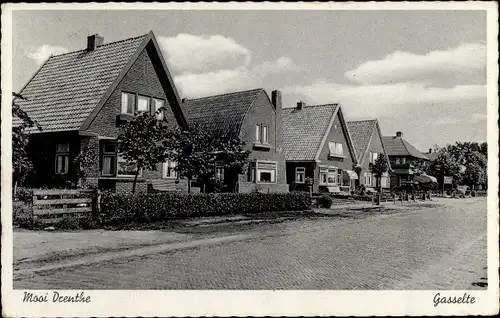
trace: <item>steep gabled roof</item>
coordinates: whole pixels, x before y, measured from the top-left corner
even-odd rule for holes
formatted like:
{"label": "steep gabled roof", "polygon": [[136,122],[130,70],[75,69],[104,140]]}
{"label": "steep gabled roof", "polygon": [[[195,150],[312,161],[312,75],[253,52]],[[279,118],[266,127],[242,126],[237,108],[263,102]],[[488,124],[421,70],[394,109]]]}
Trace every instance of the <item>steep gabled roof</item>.
{"label": "steep gabled roof", "polygon": [[383,140],[379,124],[377,119],[373,119],[371,120],[365,120],[353,121],[347,122],[348,129],[355,149],[358,162],[361,164],[366,156],[371,140],[372,142],[374,131],[377,131],[381,141],[382,147],[386,156],[387,161],[389,165],[389,170],[391,170],[390,162],[388,156]]}
{"label": "steep gabled roof", "polygon": [[263,93],[267,95],[262,88],[249,90],[194,99],[186,99],[182,104],[185,115],[189,124],[197,124],[202,127],[217,133],[239,134],[245,116],[259,94]]}
{"label": "steep gabled roof", "polygon": [[352,139],[358,161],[360,163],[367,150],[373,134],[377,121],[375,119],[373,120],[349,121],[347,123],[348,129]]}
{"label": "steep gabled roof", "polygon": [[424,159],[428,160],[428,157],[424,155],[412,145],[404,139],[400,137],[392,136],[384,136],[383,139],[384,146],[386,151],[389,156],[411,156],[417,158]]}
{"label": "steep gabled roof", "polygon": [[[115,42],[104,44],[91,51],[85,49],[50,57],[20,92],[27,100],[18,101],[20,105],[42,128],[42,132],[48,132],[78,130],[85,130],[126,73],[149,43],[156,49],[160,64],[167,78],[171,81],[171,77],[162,57],[152,31],[148,34]],[[181,112],[179,97],[172,81],[171,88],[166,93],[180,123],[185,121]]]}
{"label": "steep gabled roof", "polygon": [[339,114],[345,135],[346,140],[354,162],[357,162],[354,148],[341,112],[340,104],[324,104],[326,105],[305,106],[300,110],[293,108],[284,108],[282,111],[282,124],[284,139],[284,143],[285,159],[291,161],[313,161],[318,160],[319,154],[331,129],[335,117]]}

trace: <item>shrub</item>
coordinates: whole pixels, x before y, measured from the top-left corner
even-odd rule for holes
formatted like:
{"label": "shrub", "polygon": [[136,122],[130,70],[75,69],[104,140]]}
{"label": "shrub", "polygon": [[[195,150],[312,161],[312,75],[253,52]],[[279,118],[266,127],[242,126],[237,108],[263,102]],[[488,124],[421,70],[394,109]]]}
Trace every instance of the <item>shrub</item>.
{"label": "shrub", "polygon": [[53,224],[56,229],[67,230],[80,230],[93,229],[98,227],[98,223],[94,221],[90,215],[88,216],[79,217],[69,216],[65,216],[59,221]]}
{"label": "shrub", "polygon": [[332,200],[329,196],[322,196],[318,198],[318,203],[319,207],[324,208],[330,208],[332,204],[333,201]]}
{"label": "shrub", "polygon": [[228,193],[190,194],[173,192],[155,193],[144,193],[126,194],[106,192],[101,195],[101,218],[105,225],[118,225],[134,223],[146,223],[172,219],[186,218],[190,217],[257,213],[279,211],[301,211],[309,209],[310,201],[309,195],[303,192],[283,193]]}
{"label": "shrub", "polygon": [[13,204],[13,224],[22,228],[32,228],[33,224],[33,216],[32,205],[25,202],[19,201],[14,201]]}
{"label": "shrub", "polygon": [[14,200],[19,201],[21,201],[31,203],[33,200],[33,190],[30,188],[19,187],[16,189],[16,193],[14,199]]}

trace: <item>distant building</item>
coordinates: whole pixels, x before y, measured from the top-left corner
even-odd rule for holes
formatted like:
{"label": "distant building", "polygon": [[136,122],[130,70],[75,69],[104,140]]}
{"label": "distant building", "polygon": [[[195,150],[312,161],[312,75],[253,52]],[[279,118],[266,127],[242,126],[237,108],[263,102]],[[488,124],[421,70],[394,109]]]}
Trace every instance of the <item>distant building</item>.
{"label": "distant building", "polygon": [[[180,99],[153,32],[145,35],[105,44],[104,39],[96,34],[88,37],[85,49],[50,57],[34,75],[20,93],[27,99],[19,101],[21,108],[42,126],[42,132],[32,128],[27,149],[28,155],[34,165],[34,174],[29,175],[27,181],[32,187],[62,187],[75,186],[78,180],[75,157],[87,147],[93,147],[99,156],[88,170],[87,182],[103,189],[112,189],[118,191],[130,191],[136,169],[135,165],[127,165],[124,159],[119,155],[116,141],[121,123],[133,118],[135,111],[153,113],[161,107],[167,108],[158,118],[167,121],[169,125],[187,127],[187,122],[182,112]],[[187,186],[186,180],[178,180],[172,168],[172,163],[167,163],[158,166],[157,171],[140,171],[137,187],[138,191],[143,191],[150,187],[166,190],[184,190]]]}
{"label": "distant building", "polygon": [[397,132],[395,136],[383,136],[383,142],[384,146],[390,160],[392,169],[391,178],[391,186],[399,186],[406,182],[413,181],[414,174],[419,173],[418,167],[424,165],[429,159],[427,156],[423,154],[407,141],[403,137],[403,132]]}
{"label": "distant building", "polygon": [[352,121],[347,122],[348,129],[356,151],[358,165],[356,171],[360,177],[356,182],[356,186],[361,184],[368,188],[374,188],[378,186],[376,178],[372,171],[372,167],[380,154],[386,157],[389,164],[389,170],[382,176],[380,181],[382,188],[390,188],[390,179],[389,175],[390,167],[390,161],[385,150],[379,125],[377,119],[370,120]]}
{"label": "distant building", "polygon": [[357,163],[355,152],[342,112],[340,105],[334,104],[307,106],[301,100],[295,108],[283,108],[283,124],[285,153],[287,177],[287,182],[299,190],[309,190],[305,180],[309,178],[312,182],[312,191],[317,192],[348,193],[355,188],[355,181],[358,177],[353,168]]}
{"label": "distant building", "polygon": [[218,178],[226,184],[232,184],[236,181],[238,192],[250,192],[254,191],[269,192],[285,192],[289,190],[286,184],[283,144],[283,134],[281,126],[281,92],[273,91],[271,100],[265,90],[261,88],[194,99],[185,99],[182,106],[190,125],[197,124],[203,128],[221,134],[232,134],[239,137],[246,142],[246,149],[250,151],[248,170],[244,175],[233,175],[221,169],[218,173]]}

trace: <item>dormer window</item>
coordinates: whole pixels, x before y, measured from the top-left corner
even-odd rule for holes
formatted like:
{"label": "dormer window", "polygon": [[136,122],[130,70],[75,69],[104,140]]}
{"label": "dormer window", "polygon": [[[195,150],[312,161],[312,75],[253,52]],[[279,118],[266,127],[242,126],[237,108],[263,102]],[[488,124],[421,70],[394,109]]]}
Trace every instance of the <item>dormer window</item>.
{"label": "dormer window", "polygon": [[329,142],[329,153],[330,157],[344,157],[343,148],[343,147],[342,143],[334,142]]}
{"label": "dormer window", "polygon": [[135,94],[124,92],[122,92],[121,99],[121,113],[125,114],[129,114],[133,115],[135,110],[135,98],[136,98]]}

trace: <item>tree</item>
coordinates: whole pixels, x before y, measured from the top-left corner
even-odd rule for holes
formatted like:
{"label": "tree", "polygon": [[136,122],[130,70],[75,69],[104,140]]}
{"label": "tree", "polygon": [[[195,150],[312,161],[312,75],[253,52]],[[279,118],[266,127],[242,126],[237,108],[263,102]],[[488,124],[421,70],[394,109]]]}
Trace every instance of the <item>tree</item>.
{"label": "tree", "polygon": [[468,185],[473,189],[475,185],[482,184],[486,184],[486,179],[487,169],[486,171],[487,164],[487,160],[485,156],[478,151],[472,151],[468,156],[465,165],[465,171],[463,177],[464,183]]}
{"label": "tree", "polygon": [[22,183],[27,173],[34,168],[27,155],[26,147],[29,141],[29,134],[26,129],[34,127],[41,131],[42,129],[40,125],[34,120],[22,109],[18,102],[20,100],[28,100],[18,93],[13,92],[12,111],[13,122],[12,133],[12,163],[14,175],[13,178],[15,183],[14,188],[16,188],[18,183]]}
{"label": "tree", "polygon": [[131,120],[127,122],[120,127],[120,133],[117,139],[119,146],[119,154],[125,159],[126,165],[134,167],[134,178],[132,192],[135,193],[137,180],[139,174],[142,169],[152,170],[156,170],[156,166],[164,161],[167,155],[166,150],[162,142],[170,136],[170,130],[164,121],[157,120],[156,115],[164,109],[160,108],[155,114],[151,115],[147,113],[138,114]]}
{"label": "tree", "polygon": [[78,178],[82,187],[86,187],[86,182],[90,168],[94,166],[99,159],[99,153],[97,148],[91,145],[87,145],[84,149],[81,150],[79,154],[75,157],[74,162],[77,168],[78,168],[77,173]]}
{"label": "tree", "polygon": [[[228,175],[236,175],[242,173],[246,162],[248,158],[249,152],[244,150],[244,143],[238,136],[224,135],[219,135],[202,128],[198,125],[193,125],[189,129],[177,128],[172,133],[164,142],[165,149],[167,149],[169,159],[177,162],[176,169],[179,176],[184,177],[188,179],[188,192],[191,192],[191,183],[195,177],[205,191],[207,185],[213,185],[215,181],[215,174],[216,162],[220,161],[226,170],[230,172]],[[235,187],[237,180],[230,180],[230,187]]]}
{"label": "tree", "polygon": [[[383,192],[382,191],[382,187],[381,180],[383,174],[387,172],[389,168],[389,164],[387,158],[384,153],[379,153],[376,160],[372,167],[372,172],[375,176],[377,181],[377,184],[379,189],[379,193]],[[378,200],[377,199],[377,204],[380,204],[380,196]]]}
{"label": "tree", "polygon": [[437,157],[429,163],[427,171],[428,174],[437,177],[438,181],[443,182],[444,176],[451,176],[456,184],[462,182],[461,166],[453,157],[450,153],[443,149],[443,150],[439,152]]}

